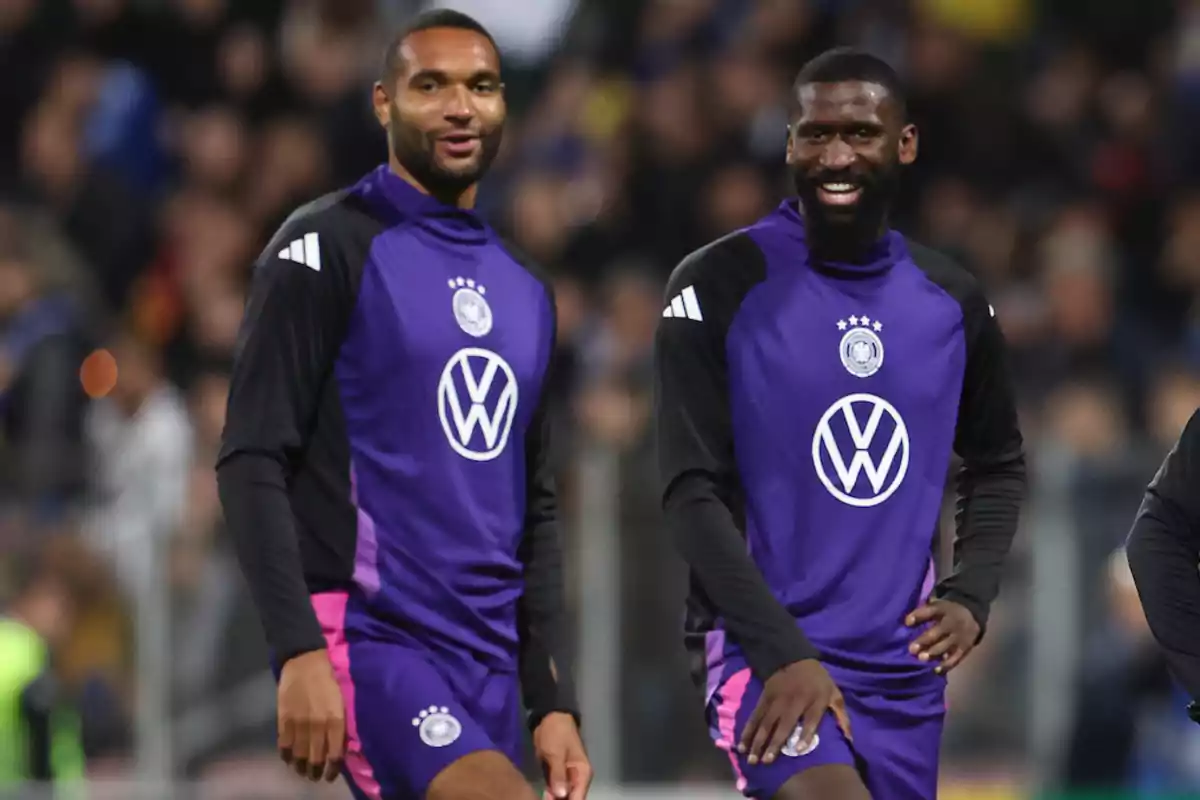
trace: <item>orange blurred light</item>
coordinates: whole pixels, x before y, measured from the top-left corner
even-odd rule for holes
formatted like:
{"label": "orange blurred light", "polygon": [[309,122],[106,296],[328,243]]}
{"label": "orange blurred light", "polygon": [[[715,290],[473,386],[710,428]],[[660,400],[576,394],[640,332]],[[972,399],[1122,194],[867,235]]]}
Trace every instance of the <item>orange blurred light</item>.
{"label": "orange blurred light", "polygon": [[106,349],[97,349],[87,356],[82,363],[80,370],[80,379],[84,390],[88,397],[94,399],[102,398],[108,395],[116,385],[118,369],[115,357]]}

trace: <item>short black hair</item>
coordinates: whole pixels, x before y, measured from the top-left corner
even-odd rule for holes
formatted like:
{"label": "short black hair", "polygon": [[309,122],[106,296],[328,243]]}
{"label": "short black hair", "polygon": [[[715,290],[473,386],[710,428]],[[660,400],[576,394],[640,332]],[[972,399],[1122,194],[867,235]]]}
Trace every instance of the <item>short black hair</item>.
{"label": "short black hair", "polygon": [[838,47],[823,52],[806,63],[799,72],[792,87],[798,98],[801,87],[816,83],[833,83],[847,81],[858,81],[882,85],[900,108],[902,119],[907,120],[907,95],[901,79],[893,67],[881,58],[867,51],[852,47]]}
{"label": "short black hair", "polygon": [[417,32],[440,28],[448,28],[472,31],[485,37],[499,56],[500,51],[493,36],[480,22],[465,13],[451,9],[432,9],[416,15],[393,36],[384,54],[382,70],[382,80],[387,83],[393,80],[402,67],[400,49],[405,39]]}

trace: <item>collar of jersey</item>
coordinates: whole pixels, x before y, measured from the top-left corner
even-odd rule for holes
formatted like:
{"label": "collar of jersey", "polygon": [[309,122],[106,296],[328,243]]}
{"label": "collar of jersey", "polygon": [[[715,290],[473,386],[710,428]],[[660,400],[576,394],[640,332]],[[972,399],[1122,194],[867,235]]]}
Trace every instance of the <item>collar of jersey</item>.
{"label": "collar of jersey", "polygon": [[376,169],[374,177],[389,205],[405,219],[418,225],[435,236],[452,242],[464,244],[483,244],[490,240],[490,228],[474,211],[448,205],[433,197],[419,191],[408,182],[391,171],[387,164],[382,164]]}
{"label": "collar of jersey", "polygon": [[[902,234],[890,229],[873,246],[866,260],[860,263],[829,262],[813,263],[810,258],[807,262],[815,271],[838,277],[855,278],[860,279],[874,277],[887,273],[893,266],[908,255]],[[802,246],[806,245],[806,236],[804,220],[799,210],[799,199],[790,197],[780,204],[777,214],[781,217],[790,236],[799,242]]]}

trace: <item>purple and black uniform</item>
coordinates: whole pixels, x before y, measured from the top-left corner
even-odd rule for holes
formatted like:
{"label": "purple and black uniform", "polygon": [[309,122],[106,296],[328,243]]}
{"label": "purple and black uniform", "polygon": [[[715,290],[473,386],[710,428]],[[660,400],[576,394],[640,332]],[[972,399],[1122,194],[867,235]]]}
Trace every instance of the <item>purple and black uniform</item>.
{"label": "purple and black uniform", "polygon": [[1147,488],[1128,537],[1127,556],[1149,627],[1164,653],[1170,672],[1193,702],[1189,709],[1195,722],[1200,720],[1200,657],[1200,579],[1196,566],[1200,558],[1200,409],[1191,416]]}
{"label": "purple and black uniform", "polygon": [[550,711],[576,711],[566,663],[562,578],[544,399],[555,344],[556,316],[551,288],[511,254],[477,216],[425,196],[382,165],[356,185],[301,208],[286,221],[257,264],[239,343],[218,474],[222,502],[277,665],[302,652],[327,648],[346,699],[348,745],[345,775],[359,798],[420,798],[435,774],[467,752],[497,748],[519,764],[524,724],[534,725]]}
{"label": "purple and black uniform", "polygon": [[[904,626],[905,615],[933,595],[961,602],[984,625],[1015,530],[1025,483],[1023,450],[1000,330],[974,278],[948,260],[889,231],[861,265],[817,264],[810,258],[796,201],[786,201],[771,215],[692,254],[672,274],[656,343],[656,413],[666,522],[692,572],[685,633],[715,743],[729,753],[740,788],[748,797],[769,798],[795,773],[825,763],[858,765],[876,800],[934,797],[944,711],[944,678],[907,651],[917,632]],[[734,748],[769,676],[790,662],[819,657],[845,695],[856,742],[851,746],[826,714],[810,752],[797,753],[794,739],[773,764],[751,766]],[[962,458],[954,573],[937,582],[934,554],[944,489],[953,452]]]}

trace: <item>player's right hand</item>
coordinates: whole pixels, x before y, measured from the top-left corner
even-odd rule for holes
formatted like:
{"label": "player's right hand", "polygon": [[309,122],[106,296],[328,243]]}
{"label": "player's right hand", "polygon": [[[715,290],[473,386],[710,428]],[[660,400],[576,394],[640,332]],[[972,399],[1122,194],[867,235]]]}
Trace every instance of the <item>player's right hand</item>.
{"label": "player's right hand", "polygon": [[842,694],[823,665],[814,658],[788,664],[776,672],[767,680],[758,703],[744,729],[738,747],[739,753],[748,754],[749,764],[772,763],[798,726],[802,724],[800,743],[801,750],[810,743],[825,712],[832,711],[844,735],[852,741],[851,729]]}
{"label": "player's right hand", "polygon": [[278,744],[281,758],[300,775],[315,782],[336,780],[341,768],[345,738],[345,713],[343,697],[325,649],[300,654],[290,659],[282,667],[278,692]]}

